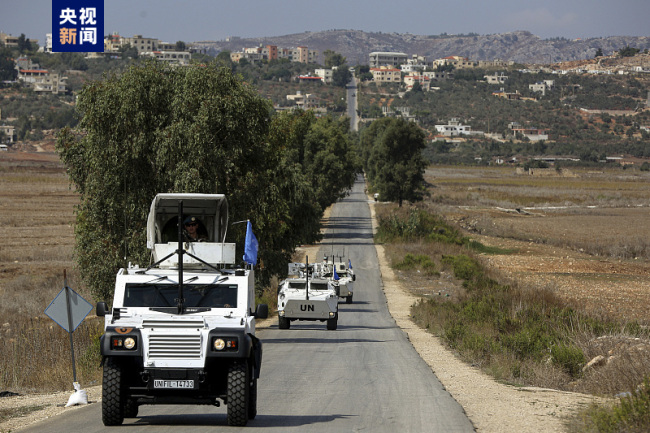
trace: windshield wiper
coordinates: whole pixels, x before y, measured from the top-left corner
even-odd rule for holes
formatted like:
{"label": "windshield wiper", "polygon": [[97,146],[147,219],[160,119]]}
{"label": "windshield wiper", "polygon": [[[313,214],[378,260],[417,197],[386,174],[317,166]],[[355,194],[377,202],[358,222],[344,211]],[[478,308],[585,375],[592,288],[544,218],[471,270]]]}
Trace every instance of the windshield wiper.
{"label": "windshield wiper", "polygon": [[164,280],[169,278],[166,276],[163,276],[156,278],[145,283],[143,284],[150,284]]}

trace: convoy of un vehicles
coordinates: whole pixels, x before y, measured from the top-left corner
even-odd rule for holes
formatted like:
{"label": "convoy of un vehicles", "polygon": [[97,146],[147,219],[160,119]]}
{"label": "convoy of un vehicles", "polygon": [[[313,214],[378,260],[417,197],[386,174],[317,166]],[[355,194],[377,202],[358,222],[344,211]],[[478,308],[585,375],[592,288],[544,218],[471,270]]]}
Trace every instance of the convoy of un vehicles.
{"label": "convoy of un vehicles", "polygon": [[351,267],[346,268],[345,263],[340,261],[330,263],[327,258],[321,263],[290,263],[288,271],[289,277],[280,283],[278,290],[278,320],[280,329],[289,329],[292,321],[300,320],[309,321],[326,321],[328,330],[336,330],[338,321],[338,304],[341,297],[345,298],[347,303],[352,303],[353,297],[353,283],[356,278]]}
{"label": "convoy of un vehicles", "polygon": [[[255,319],[269,316],[266,304],[255,307],[254,272],[251,266],[235,266],[235,244],[225,242],[228,219],[228,204],[224,195],[192,194],[158,194],[152,202],[147,225],[147,247],[152,250],[153,265],[146,268],[131,265],[117,273],[114,297],[111,310],[104,301],[97,304],[97,315],[105,317],[105,332],[100,341],[103,360],[102,418],[106,426],[121,425],[125,418],[137,416],[139,406],[143,404],[202,404],[219,406],[222,400],[227,406],[227,420],[230,425],[243,426],[257,415],[257,386],[262,358],[262,343],[255,336]],[[187,242],[183,240],[182,223],[189,216],[194,216],[208,242]]]}

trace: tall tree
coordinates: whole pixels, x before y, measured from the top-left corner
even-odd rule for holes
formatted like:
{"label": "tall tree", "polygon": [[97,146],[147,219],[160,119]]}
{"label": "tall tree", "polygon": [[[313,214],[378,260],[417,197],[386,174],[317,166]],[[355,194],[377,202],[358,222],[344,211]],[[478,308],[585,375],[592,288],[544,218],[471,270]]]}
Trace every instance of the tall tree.
{"label": "tall tree", "polygon": [[[263,185],[267,184],[269,172],[264,169],[269,153],[266,137],[269,125],[270,104],[227,70],[215,66],[179,68],[169,68],[157,62],[149,62],[143,66],[133,67],[120,76],[112,76],[104,81],[89,83],[80,94],[78,108],[83,116],[78,126],[79,130],[63,129],[57,140],[57,148],[81,197],[76,220],[76,256],[82,277],[98,299],[110,297],[115,272],[124,262],[125,255],[138,264],[149,261],[146,246],[146,220],[149,204],[157,192],[180,192],[223,193],[229,197],[231,214],[243,219],[250,218],[262,233],[265,223],[264,208],[273,204],[267,202]],[[231,237],[243,236],[243,229],[228,230]],[[262,246],[264,236],[258,236]]]}
{"label": "tall tree", "polygon": [[13,60],[13,54],[11,49],[4,47],[0,47],[0,80],[5,81],[12,81],[16,79],[17,75],[17,71],[15,68],[15,64]]}
{"label": "tall tree", "polygon": [[414,123],[406,121],[400,118],[386,118],[372,123],[380,122],[375,129],[375,133],[367,164],[371,169],[372,174],[369,178],[372,185],[384,200],[397,201],[401,208],[403,200],[418,201],[423,198],[424,188],[424,170],[427,165],[422,155],[422,151],[425,147],[425,136],[422,130]]}
{"label": "tall tree", "polygon": [[335,119],[329,115],[318,119],[312,124],[305,138],[304,145],[305,150],[304,157],[303,169],[309,178],[318,202],[323,210],[340,198],[344,197],[353,184],[358,168],[357,159],[352,147],[349,135],[349,119],[345,117]]}
{"label": "tall tree", "polygon": [[[77,260],[82,277],[97,298],[106,299],[112,294],[114,274],[127,258],[136,263],[147,263],[146,236],[146,219],[152,197],[161,192],[223,193],[228,197],[231,218],[251,220],[260,245],[260,260],[266,265],[258,274],[264,283],[272,274],[285,274],[287,261],[297,245],[316,240],[321,236],[319,223],[323,210],[351,186],[355,170],[348,164],[325,158],[327,151],[346,159],[351,153],[346,122],[315,119],[312,113],[285,114],[272,118],[270,102],[228,69],[217,64],[174,68],[152,61],[131,68],[121,75],[88,84],[79,95],[78,108],[82,117],[77,129],[63,128],[57,139],[57,148],[81,197],[75,225]],[[245,226],[228,229],[228,240],[242,248]],[[324,171],[336,179],[330,180],[320,176]]]}
{"label": "tall tree", "polygon": [[326,68],[331,68],[335,66],[343,66],[346,62],[346,58],[339,53],[332,50],[327,49],[323,52],[324,60],[324,64]]}
{"label": "tall tree", "polygon": [[333,71],[332,78],[332,84],[339,87],[345,87],[350,81],[352,77],[352,73],[349,70],[348,65],[342,65]]}

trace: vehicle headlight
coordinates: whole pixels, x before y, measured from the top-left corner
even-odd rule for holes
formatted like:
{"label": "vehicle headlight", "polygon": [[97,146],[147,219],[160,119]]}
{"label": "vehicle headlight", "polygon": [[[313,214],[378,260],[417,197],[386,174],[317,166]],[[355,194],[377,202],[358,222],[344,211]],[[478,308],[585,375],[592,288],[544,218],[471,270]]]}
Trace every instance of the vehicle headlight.
{"label": "vehicle headlight", "polygon": [[214,351],[238,351],[238,339],[235,337],[228,337],[224,338],[220,337],[215,337],[212,341],[212,346]]}
{"label": "vehicle headlight", "polygon": [[134,338],[130,337],[129,337],[124,340],[124,347],[129,350],[131,350],[135,348],[136,343]]}
{"label": "vehicle headlight", "polygon": [[115,336],[111,338],[111,349],[118,350],[134,350],[137,346],[137,342],[135,337]]}

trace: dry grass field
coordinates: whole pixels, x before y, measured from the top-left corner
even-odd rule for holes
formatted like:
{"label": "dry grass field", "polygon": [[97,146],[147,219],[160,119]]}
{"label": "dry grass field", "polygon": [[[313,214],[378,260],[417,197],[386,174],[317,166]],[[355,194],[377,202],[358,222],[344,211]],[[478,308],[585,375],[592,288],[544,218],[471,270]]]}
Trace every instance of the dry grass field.
{"label": "dry grass field", "polygon": [[[531,287],[550,288],[566,299],[603,314],[648,324],[650,301],[650,260],[648,247],[650,232],[650,175],[636,170],[615,168],[597,172],[576,170],[573,177],[539,178],[515,174],[514,168],[437,167],[427,170],[426,178],[434,186],[426,205],[457,224],[482,243],[512,249],[514,254],[482,256],[493,270]],[[69,285],[91,302],[95,302],[76,276],[73,258],[74,232],[74,209],[78,199],[56,154],[43,152],[7,152],[0,155],[0,300],[0,390],[23,391],[69,389],[71,380],[67,333],[42,313],[63,286],[63,271],[67,271]],[[77,369],[86,384],[97,380],[91,346],[94,338],[101,333],[101,324],[95,319],[79,327],[75,334]],[[460,285],[444,276],[436,279],[426,278],[413,282],[412,289],[423,295],[452,293]],[[57,374],[44,371],[43,365],[56,365]]]}
{"label": "dry grass field", "polygon": [[513,167],[433,167],[426,171],[426,179],[433,185],[429,206],[465,230],[473,238],[487,245],[511,249],[515,254],[483,256],[490,268],[499,270],[520,283],[534,287],[550,288],[562,297],[594,312],[624,320],[635,320],[650,325],[650,173],[629,168],[625,170],[619,167],[603,170],[572,169],[573,177],[539,177],[517,174]]}
{"label": "dry grass field", "polygon": [[[0,292],[0,391],[10,390],[15,392],[48,391],[72,388],[72,367],[68,334],[43,313],[46,308],[64,286],[64,270],[68,278],[68,285],[90,302],[95,303],[89,293],[80,285],[74,270],[73,256],[74,234],[73,230],[74,210],[79,198],[70,187],[64,168],[55,153],[2,152],[0,158]],[[87,384],[98,379],[98,362],[89,349],[102,327],[97,319],[81,324],[74,333],[77,378]]]}

